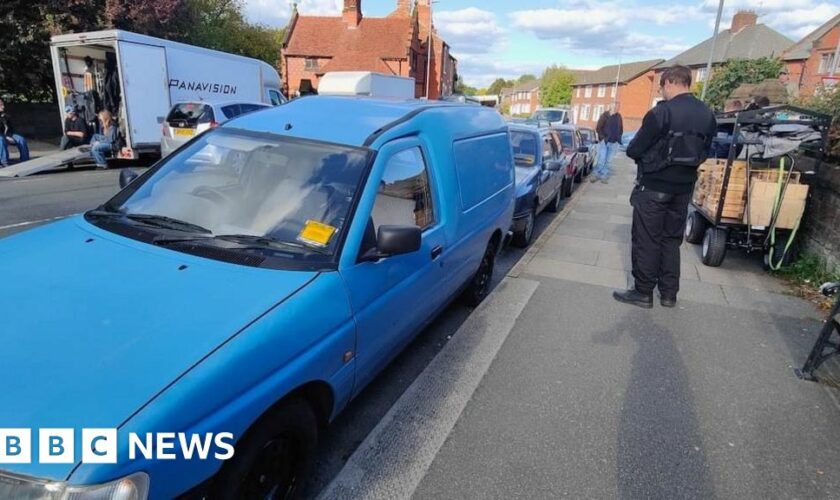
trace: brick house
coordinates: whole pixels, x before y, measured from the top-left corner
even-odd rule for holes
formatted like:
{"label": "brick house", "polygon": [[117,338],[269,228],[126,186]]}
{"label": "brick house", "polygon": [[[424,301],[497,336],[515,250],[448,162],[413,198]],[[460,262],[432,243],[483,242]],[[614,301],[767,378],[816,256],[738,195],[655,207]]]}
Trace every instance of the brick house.
{"label": "brick house", "polygon": [[[789,38],[763,24],[757,23],[758,15],[752,11],[738,11],[733,17],[729,29],[719,32],[712,60],[712,70],[729,60],[738,59],[750,60],[765,57],[779,57],[794,43]],[[656,67],[655,82],[648,100],[651,106],[661,99],[658,93],[658,82],[663,70],[674,65],[683,65],[692,69],[692,83],[703,82],[707,79],[706,70],[712,42],[711,37],[676,56],[663,62]]]}
{"label": "brick house", "polygon": [[510,115],[530,115],[540,108],[540,83],[537,79],[516,85],[510,91]]}
{"label": "brick house", "polygon": [[[793,90],[798,89],[800,95],[812,95],[817,88],[823,83],[823,78],[829,75],[840,36],[840,13],[806,36],[786,51],[783,57]],[[840,76],[840,63],[838,65],[834,76]]]}
{"label": "brick house", "polygon": [[344,0],[342,17],[303,16],[294,10],[280,53],[282,77],[287,95],[293,96],[302,89],[317,89],[319,78],[329,71],[368,71],[414,78],[416,82],[415,96],[426,96],[427,56],[430,30],[432,40],[431,77],[429,84],[429,98],[451,95],[457,70],[457,62],[449,51],[449,47],[437,34],[432,22],[430,0],[418,0],[412,10],[412,0],[397,0],[395,10],[384,18],[363,17],[362,0]]}
{"label": "brick house", "polygon": [[606,66],[594,71],[581,73],[573,86],[571,102],[574,123],[594,128],[599,118],[612,102],[618,101],[620,105],[619,111],[623,118],[625,130],[635,130],[640,127],[643,116],[650,108],[650,94],[654,79],[654,67],[664,60],[658,59]]}

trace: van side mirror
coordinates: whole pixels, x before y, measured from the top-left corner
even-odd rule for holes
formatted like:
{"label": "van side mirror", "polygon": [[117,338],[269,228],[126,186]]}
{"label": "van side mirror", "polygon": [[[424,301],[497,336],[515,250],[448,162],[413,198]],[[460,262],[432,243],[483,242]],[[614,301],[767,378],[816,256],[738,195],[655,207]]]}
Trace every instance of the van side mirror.
{"label": "van side mirror", "polygon": [[129,168],[125,168],[120,171],[119,177],[119,182],[120,188],[124,188],[140,175],[138,173]]}
{"label": "van side mirror", "polygon": [[156,119],[158,124],[162,124],[164,121],[164,117],[162,116],[157,116]]}
{"label": "van side mirror", "polygon": [[546,162],[546,169],[550,171],[560,171],[562,168],[562,162],[552,160],[554,161],[550,161]]}
{"label": "van side mirror", "polygon": [[384,225],[379,227],[378,231],[376,248],[368,251],[360,258],[361,262],[374,262],[387,257],[411,253],[419,250],[421,246],[421,231],[419,227],[412,225]]}

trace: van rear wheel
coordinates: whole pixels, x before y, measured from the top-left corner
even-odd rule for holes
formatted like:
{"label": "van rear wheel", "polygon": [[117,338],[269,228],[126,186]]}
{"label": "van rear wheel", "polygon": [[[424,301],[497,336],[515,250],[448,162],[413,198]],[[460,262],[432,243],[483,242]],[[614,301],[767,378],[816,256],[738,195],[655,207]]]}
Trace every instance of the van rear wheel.
{"label": "van rear wheel", "polygon": [[474,307],[478,306],[486,297],[489,293],[491,288],[494,268],[495,264],[496,248],[495,242],[491,241],[488,245],[485,251],[479,268],[465,291],[463,295],[464,302],[469,306]]}
{"label": "van rear wheel", "polygon": [[294,499],[302,497],[303,484],[314,460],[317,443],[318,430],[316,418],[310,406],[302,400],[294,399],[278,406],[268,412],[254,424],[236,446],[235,456],[226,463],[214,481],[212,498],[227,499],[249,498],[272,499]]}

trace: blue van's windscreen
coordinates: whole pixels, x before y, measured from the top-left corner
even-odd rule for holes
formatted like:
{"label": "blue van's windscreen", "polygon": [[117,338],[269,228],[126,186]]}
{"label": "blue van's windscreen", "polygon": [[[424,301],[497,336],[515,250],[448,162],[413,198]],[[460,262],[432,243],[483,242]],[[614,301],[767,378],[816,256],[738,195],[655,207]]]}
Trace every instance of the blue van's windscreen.
{"label": "blue van's windscreen", "polygon": [[454,143],[455,164],[458,177],[461,199],[461,211],[466,211],[474,207],[500,191],[513,182],[513,171],[510,141],[506,132],[492,135],[458,141]]}

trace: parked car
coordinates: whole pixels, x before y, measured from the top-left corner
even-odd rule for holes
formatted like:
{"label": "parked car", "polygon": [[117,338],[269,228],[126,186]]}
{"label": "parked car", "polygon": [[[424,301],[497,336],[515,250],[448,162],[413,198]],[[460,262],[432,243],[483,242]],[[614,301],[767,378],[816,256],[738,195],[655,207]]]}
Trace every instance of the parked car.
{"label": "parked car", "polygon": [[207,130],[218,126],[228,120],[244,114],[269,107],[269,105],[258,102],[238,102],[234,101],[219,103],[206,103],[202,101],[191,101],[176,104],[171,108],[161,126],[161,156],[165,157],[197,135]]}
{"label": "parked car", "polygon": [[[561,157],[567,169],[567,176],[571,178],[575,181],[580,182],[585,174],[585,167],[588,156],[589,148],[583,145],[577,126],[573,125],[560,125],[551,127],[558,135],[561,148]],[[571,196],[571,185],[567,187],[566,196]]]}
{"label": "parked car", "polygon": [[541,122],[545,122],[549,125],[561,125],[570,123],[570,110],[567,108],[544,108],[539,110],[538,110],[531,115],[530,119]]}
{"label": "parked car", "polygon": [[597,148],[598,142],[596,131],[594,129],[586,127],[578,127],[578,129],[581,141],[581,146],[585,146],[587,149],[585,165],[583,176],[586,176],[590,174],[593,168],[597,158],[598,146]]}
{"label": "parked car", "polygon": [[516,197],[513,221],[511,228],[513,233],[512,244],[519,247],[527,247],[532,240],[537,216],[544,210],[555,212],[559,210],[565,185],[572,183],[564,178],[559,145],[556,134],[550,128],[514,124],[510,124],[510,139],[516,167]]}
{"label": "parked car", "polygon": [[[3,361],[0,366],[5,404],[0,405],[0,428],[74,427],[80,443],[81,428],[119,428],[116,464],[80,462],[78,453],[70,464],[0,464],[0,497],[62,498],[63,481],[92,493],[73,492],[72,498],[113,498],[111,491],[128,492],[119,498],[173,498],[187,492],[196,497],[243,498],[295,498],[313,460],[321,427],[331,422],[391,359],[452,300],[460,296],[474,306],[488,294],[496,255],[510,226],[514,200],[514,168],[507,125],[494,109],[441,102],[314,96],[233,119],[198,137],[139,176],[121,175],[124,189],[97,209],[0,240],[0,314],[3,326]],[[231,459],[186,459],[176,445],[172,460],[127,459],[128,432],[143,436],[163,431],[199,435],[224,431],[234,434],[235,453]]]}

